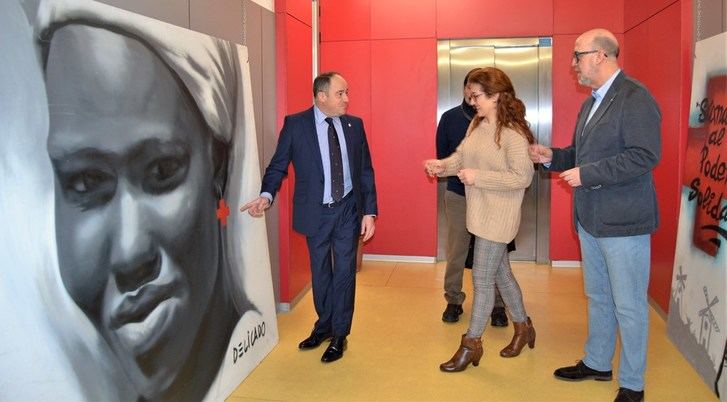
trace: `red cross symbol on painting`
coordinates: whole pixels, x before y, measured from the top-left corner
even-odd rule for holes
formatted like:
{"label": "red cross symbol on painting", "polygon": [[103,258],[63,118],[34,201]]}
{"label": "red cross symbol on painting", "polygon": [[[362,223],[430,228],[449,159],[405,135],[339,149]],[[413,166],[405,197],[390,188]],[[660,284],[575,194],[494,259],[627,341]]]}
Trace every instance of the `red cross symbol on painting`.
{"label": "red cross symbol on painting", "polygon": [[230,209],[229,208],[226,204],[224,200],[225,199],[220,199],[218,205],[218,207],[216,211],[216,215],[217,219],[221,221],[222,226],[226,226],[226,220],[230,213]]}

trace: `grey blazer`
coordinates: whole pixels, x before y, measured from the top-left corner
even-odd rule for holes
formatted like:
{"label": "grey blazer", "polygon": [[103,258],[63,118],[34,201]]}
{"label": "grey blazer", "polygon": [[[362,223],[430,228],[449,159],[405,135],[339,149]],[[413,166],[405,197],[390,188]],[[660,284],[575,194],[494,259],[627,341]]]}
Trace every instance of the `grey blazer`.
{"label": "grey blazer", "polygon": [[549,170],[560,171],[579,166],[582,186],[574,188],[574,222],[579,222],[586,231],[595,237],[631,236],[652,233],[658,226],[658,207],[652,171],[661,158],[661,113],[653,97],[641,83],[619,72],[598,108],[586,125],[586,120],[594,100],[591,96],[584,102],[580,110],[572,143],[569,147],[562,149],[553,149],[553,158]]}

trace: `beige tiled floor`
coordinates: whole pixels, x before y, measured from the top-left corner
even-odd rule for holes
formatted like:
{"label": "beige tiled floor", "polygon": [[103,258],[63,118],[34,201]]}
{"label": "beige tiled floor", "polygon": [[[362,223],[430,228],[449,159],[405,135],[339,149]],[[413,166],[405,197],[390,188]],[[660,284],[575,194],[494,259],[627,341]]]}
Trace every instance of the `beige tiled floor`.
{"label": "beige tiled floor", "polygon": [[[465,314],[458,324],[446,324],[441,321],[441,312],[445,304],[442,295],[444,264],[383,263],[367,261],[358,275],[356,311],[348,349],[342,360],[329,364],[319,362],[324,346],[314,351],[299,351],[296,344],[308,334],[315,319],[311,296],[307,294],[291,312],[279,315],[280,343],[229,398],[229,402],[256,401],[613,401],[618,387],[617,382],[563,382],[552,378],[554,368],[574,363],[581,355],[586,332],[586,315],[580,270],[522,263],[514,265],[514,272],[523,290],[527,310],[537,331],[537,342],[534,350],[525,349],[518,358],[502,359],[497,352],[510,340],[512,328],[487,328],[484,336],[485,356],[478,367],[470,367],[463,373],[446,374],[439,371],[438,365],[449,358],[458,346],[460,335],[466,331],[471,298],[465,302]],[[652,311],[646,391],[646,401],[718,401],[714,395],[667,338],[664,320]],[[471,296],[471,280],[467,269],[465,290]]]}

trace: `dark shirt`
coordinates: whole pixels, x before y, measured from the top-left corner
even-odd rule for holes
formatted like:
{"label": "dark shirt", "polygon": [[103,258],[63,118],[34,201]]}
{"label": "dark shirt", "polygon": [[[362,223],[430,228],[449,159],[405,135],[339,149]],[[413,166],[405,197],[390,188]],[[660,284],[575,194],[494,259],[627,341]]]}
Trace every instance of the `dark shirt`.
{"label": "dark shirt", "polygon": [[[475,114],[475,109],[463,100],[462,104],[455,107],[443,113],[437,128],[436,141],[437,158],[442,159],[451,155],[456,149],[463,139],[465,135],[470,122]],[[450,176],[447,180],[447,190],[451,191],[463,196],[465,195],[464,185],[457,176]]]}

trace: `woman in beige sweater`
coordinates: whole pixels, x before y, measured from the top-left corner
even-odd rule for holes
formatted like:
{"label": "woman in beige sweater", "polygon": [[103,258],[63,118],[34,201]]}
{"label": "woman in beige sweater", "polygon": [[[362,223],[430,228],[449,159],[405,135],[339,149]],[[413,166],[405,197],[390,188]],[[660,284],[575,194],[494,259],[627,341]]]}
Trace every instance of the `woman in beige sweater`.
{"label": "woman in beige sweater", "polygon": [[510,313],[515,331],[512,342],[499,352],[502,357],[513,357],[518,355],[527,343],[533,349],[535,341],[535,331],[525,311],[520,288],[512,273],[506,247],[516,236],[521,218],[521,204],[525,190],[531,183],[534,167],[528,156],[528,145],[534,143],[534,137],[525,119],[525,108],[523,102],[516,97],[511,81],[502,70],[487,67],[470,75],[468,83],[472,91],[470,102],[477,111],[477,115],[472,121],[465,138],[453,154],[443,160],[429,159],[423,163],[429,175],[442,177],[456,174],[465,185],[467,229],[476,236],[472,274],[474,287],[472,314],[468,331],[463,335],[459,349],[449,361],[440,365],[442,371],[455,372],[464,370],[470,362],[476,367],[483,353],[481,337],[494,304],[496,283]]}

